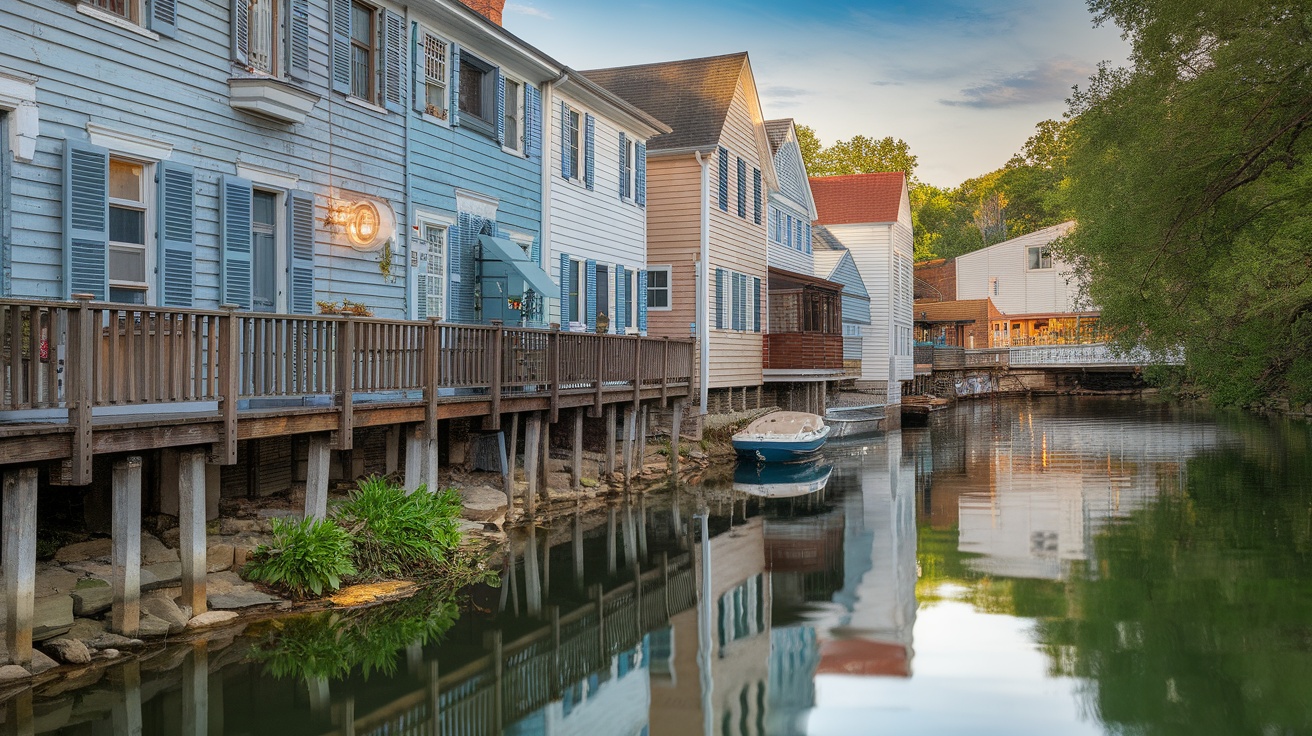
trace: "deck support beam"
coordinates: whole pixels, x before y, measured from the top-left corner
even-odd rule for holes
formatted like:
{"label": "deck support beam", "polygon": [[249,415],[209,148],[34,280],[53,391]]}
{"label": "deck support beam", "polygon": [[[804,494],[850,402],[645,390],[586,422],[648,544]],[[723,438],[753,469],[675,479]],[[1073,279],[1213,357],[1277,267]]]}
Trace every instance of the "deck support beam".
{"label": "deck support beam", "polygon": [[684,407],[684,402],[683,398],[676,398],[673,403],[671,422],[670,447],[670,458],[671,472],[677,483],[677,478],[680,471],[680,459],[679,448],[682,418]]}
{"label": "deck support beam", "polygon": [[540,412],[533,412],[527,417],[524,456],[525,473],[527,482],[525,496],[526,512],[531,519],[535,516],[539,463],[539,445],[541,438],[542,425]]}
{"label": "deck support beam", "polygon": [[516,469],[518,461],[519,448],[518,443],[520,416],[519,412],[513,412],[511,415],[511,420],[509,436],[507,441],[508,445],[507,457],[509,464],[511,481],[516,481]]}
{"label": "deck support beam", "polygon": [[328,435],[316,434],[309,438],[308,447],[304,518],[322,519],[326,517],[331,445]]}
{"label": "deck support beam", "polygon": [[206,451],[189,447],[178,454],[179,530],[182,593],[181,603],[191,607],[193,617],[207,611],[206,582],[207,566],[206,509]]}
{"label": "deck support beam", "polygon": [[616,469],[615,457],[616,451],[616,408],[614,404],[604,406],[603,419],[606,428],[604,472],[608,477],[612,476]]}
{"label": "deck support beam", "polygon": [[638,475],[642,474],[645,464],[649,408],[645,404],[640,408],[637,427],[638,431],[637,440],[636,465]]}
{"label": "deck support beam", "polygon": [[31,664],[35,589],[38,471],[34,466],[5,471],[3,478],[3,565],[5,584],[5,641],[11,663],[27,666]]}
{"label": "deck support beam", "polygon": [[633,406],[625,406],[624,415],[622,450],[624,479],[626,484],[633,477],[633,466],[636,429],[636,412]]}
{"label": "deck support beam", "polygon": [[403,488],[408,493],[412,493],[425,483],[425,472],[427,448],[427,443],[423,424],[416,423],[407,427],[406,436],[406,458]]}
{"label": "deck support beam", "polygon": [[132,456],[114,462],[112,474],[112,549],[111,586],[112,590],[111,631],[124,636],[134,637],[138,634],[140,616],[141,508],[142,457]]}
{"label": "deck support beam", "polygon": [[550,411],[542,419],[541,427],[540,452],[538,465],[539,471],[538,485],[536,489],[530,489],[530,492],[537,491],[543,501],[550,501],[549,486],[550,434],[551,430]]}
{"label": "deck support beam", "polygon": [[581,407],[573,410],[574,424],[574,430],[572,448],[572,466],[571,470],[572,480],[572,488],[577,491],[582,488],[582,467],[584,416],[585,410]]}

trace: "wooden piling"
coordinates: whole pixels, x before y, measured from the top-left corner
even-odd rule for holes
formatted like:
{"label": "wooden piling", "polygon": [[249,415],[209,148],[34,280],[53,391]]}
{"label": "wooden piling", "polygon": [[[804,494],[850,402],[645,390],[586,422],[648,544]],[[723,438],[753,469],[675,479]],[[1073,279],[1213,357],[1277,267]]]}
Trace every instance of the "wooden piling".
{"label": "wooden piling", "polygon": [[509,434],[507,442],[508,445],[507,458],[510,465],[510,476],[512,481],[516,480],[516,468],[518,461],[519,412],[515,412],[511,414],[511,421]]}
{"label": "wooden piling", "polygon": [[582,467],[584,416],[585,410],[577,407],[574,411],[574,434],[572,452],[572,486],[575,491],[580,490],[582,486]]}
{"label": "wooden piling", "polygon": [[541,420],[539,412],[532,412],[527,419],[526,430],[524,460],[527,484],[525,496],[526,512],[530,518],[535,517],[535,506],[539,467],[540,451]]}
{"label": "wooden piling", "polygon": [[5,609],[6,613],[5,640],[11,663],[27,666],[31,664],[35,584],[38,472],[34,466],[5,471],[3,478],[3,565],[6,590]]}
{"label": "wooden piling", "polygon": [[538,486],[536,490],[544,501],[550,501],[549,487],[550,433],[551,423],[548,414],[542,420],[541,438],[540,443],[539,472]]}
{"label": "wooden piling", "polygon": [[680,471],[679,465],[680,461],[679,446],[680,440],[681,424],[684,406],[684,400],[680,398],[673,401],[672,420],[670,439],[670,454],[671,472],[676,480]]}
{"label": "wooden piling", "polygon": [[636,430],[636,410],[631,406],[625,406],[623,418],[624,418],[622,447],[624,478],[626,485],[633,475],[633,461]]}
{"label": "wooden piling", "polygon": [[605,448],[605,461],[604,470],[608,477],[615,473],[616,433],[616,409],[615,404],[605,406],[603,413],[606,431]]}
{"label": "wooden piling", "polygon": [[403,486],[407,493],[412,493],[425,483],[425,463],[427,451],[426,437],[424,435],[424,425],[416,423],[408,426],[406,432],[406,459]]}
{"label": "wooden piling", "polygon": [[[331,444],[328,436],[323,434],[310,435],[308,447],[304,518],[322,519],[326,517],[329,476],[329,463],[331,452]],[[407,468],[411,462],[407,457]]]}
{"label": "wooden piling", "polygon": [[124,636],[134,637],[138,634],[140,616],[141,504],[142,460],[140,456],[132,456],[114,462],[112,474],[112,552],[111,585],[112,590],[111,631]]}
{"label": "wooden piling", "polygon": [[[181,603],[191,607],[193,617],[207,611],[206,587],[207,557],[205,478],[205,451],[189,448],[179,453],[178,466],[178,479],[181,577],[182,589]],[[307,504],[309,496],[307,484]]]}

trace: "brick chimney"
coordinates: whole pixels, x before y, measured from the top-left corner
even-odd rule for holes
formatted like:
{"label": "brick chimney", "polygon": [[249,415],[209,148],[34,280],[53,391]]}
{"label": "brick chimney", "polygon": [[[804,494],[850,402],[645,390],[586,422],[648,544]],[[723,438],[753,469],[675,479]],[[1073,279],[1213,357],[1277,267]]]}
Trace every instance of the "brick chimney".
{"label": "brick chimney", "polygon": [[459,0],[464,4],[476,12],[482,15],[498,25],[502,25],[502,16],[505,3],[505,0]]}

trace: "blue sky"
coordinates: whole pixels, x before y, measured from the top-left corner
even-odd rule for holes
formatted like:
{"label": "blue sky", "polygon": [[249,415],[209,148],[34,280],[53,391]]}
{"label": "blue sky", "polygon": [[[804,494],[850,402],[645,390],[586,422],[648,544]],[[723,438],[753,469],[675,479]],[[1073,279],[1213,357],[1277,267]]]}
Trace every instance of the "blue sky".
{"label": "blue sky", "polygon": [[1061,116],[1072,85],[1083,83],[1102,59],[1124,65],[1129,49],[1115,27],[1094,28],[1083,0],[946,0],[809,3],[673,0],[658,3],[615,0],[509,0],[503,20],[507,28],[568,65],[583,69],[749,51],[767,117],[792,117],[815,128],[825,144],[860,133],[906,139],[918,157],[921,180],[948,187],[1001,166],[1023,143],[1039,120]]}

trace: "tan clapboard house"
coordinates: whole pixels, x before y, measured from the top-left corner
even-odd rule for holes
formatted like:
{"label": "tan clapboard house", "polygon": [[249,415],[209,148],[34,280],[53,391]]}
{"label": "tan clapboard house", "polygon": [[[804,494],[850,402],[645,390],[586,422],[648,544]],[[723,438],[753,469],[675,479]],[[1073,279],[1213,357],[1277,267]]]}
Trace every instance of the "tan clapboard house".
{"label": "tan clapboard house", "polygon": [[768,193],[777,186],[763,115],[748,55],[744,52],[720,56],[588,71],[583,74],[670,126],[672,132],[649,139],[647,151],[647,223],[648,335],[698,338],[700,403],[703,413],[736,409],[758,400],[763,382],[762,339],[768,325],[767,292],[766,210]]}

